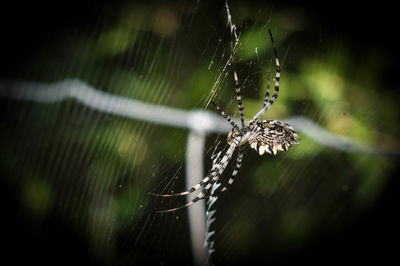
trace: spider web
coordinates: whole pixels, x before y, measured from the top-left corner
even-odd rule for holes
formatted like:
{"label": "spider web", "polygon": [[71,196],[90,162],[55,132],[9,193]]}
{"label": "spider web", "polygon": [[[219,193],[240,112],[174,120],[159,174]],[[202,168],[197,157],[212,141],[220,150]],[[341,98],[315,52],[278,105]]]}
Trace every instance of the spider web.
{"label": "spider web", "polygon": [[[16,25],[7,32],[11,41],[2,44],[6,68],[2,67],[0,103],[1,113],[1,183],[7,228],[11,228],[5,237],[12,254],[28,253],[28,257],[45,263],[82,261],[88,264],[112,265],[193,263],[186,209],[160,215],[155,210],[177,207],[185,203],[186,198],[159,199],[149,196],[148,192],[167,193],[184,191],[185,185],[185,159],[188,130],[181,128],[136,120],[99,111],[73,99],[43,103],[11,97],[14,81],[26,81],[50,84],[72,78],[84,82],[99,91],[160,106],[168,106],[190,111],[205,108],[210,97],[232,117],[239,118],[229,60],[231,35],[227,24],[224,2],[212,3],[197,1],[120,2],[116,4],[105,1],[97,6],[83,5],[79,13],[71,5],[68,15],[47,14],[44,20],[29,25],[30,18],[37,18],[39,10],[25,15],[25,28]],[[350,34],[357,24],[348,29],[334,23],[331,16],[317,15],[323,7],[255,1],[252,5],[242,2],[230,2],[232,18],[237,27],[239,42],[235,53],[246,118],[250,118],[262,108],[268,70],[274,76],[274,61],[267,30],[272,29],[282,67],[281,89],[278,99],[262,118],[283,119],[304,116],[329,132],[371,144],[373,153],[353,153],[318,142],[312,135],[300,132],[300,144],[276,156],[259,155],[247,146],[242,166],[234,183],[216,202],[215,245],[212,261],[217,265],[261,260],[265,262],[307,261],[317,255],[340,261],[347,255],[359,259],[365,250],[377,254],[387,248],[385,234],[391,233],[395,224],[390,207],[394,206],[392,175],[398,162],[399,137],[395,82],[388,77],[395,61],[379,41]],[[227,149],[226,134],[210,134],[206,140],[202,164],[207,175],[216,154]],[[224,185],[234,168],[235,156],[220,181]]]}

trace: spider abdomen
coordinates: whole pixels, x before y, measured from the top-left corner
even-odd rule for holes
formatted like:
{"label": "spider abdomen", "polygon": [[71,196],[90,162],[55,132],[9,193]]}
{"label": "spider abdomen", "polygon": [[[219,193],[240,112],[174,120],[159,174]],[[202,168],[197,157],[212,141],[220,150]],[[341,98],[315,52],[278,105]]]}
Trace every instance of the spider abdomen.
{"label": "spider abdomen", "polygon": [[300,143],[296,140],[297,134],[292,127],[288,124],[278,120],[263,120],[256,123],[248,138],[248,141],[251,147],[257,151],[261,155],[265,153],[265,152],[276,155],[278,151],[286,151],[289,147]]}

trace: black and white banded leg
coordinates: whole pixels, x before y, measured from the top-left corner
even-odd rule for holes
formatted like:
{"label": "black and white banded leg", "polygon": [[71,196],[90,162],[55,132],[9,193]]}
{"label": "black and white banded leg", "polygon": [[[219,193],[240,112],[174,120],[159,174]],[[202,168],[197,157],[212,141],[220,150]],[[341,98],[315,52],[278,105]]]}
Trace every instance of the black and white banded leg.
{"label": "black and white banded leg", "polygon": [[[234,84],[236,96],[236,98],[238,105],[240,116],[241,123],[242,127],[245,127],[244,116],[244,107],[242,101],[241,89],[239,80],[236,68],[236,66],[234,54],[235,47],[238,43],[238,37],[236,31],[236,27],[232,22],[232,21],[228,5],[226,1],[226,7],[228,18],[228,23],[230,27],[231,35],[230,47],[231,49],[231,65],[233,73]],[[233,38],[235,41],[235,43],[232,42]]]}
{"label": "black and white banded leg", "polygon": [[231,61],[233,73],[234,84],[236,96],[236,98],[238,105],[240,116],[241,124],[243,128],[245,126],[244,117],[244,107],[242,102],[241,89],[239,81],[238,76],[236,69],[235,62],[233,47],[233,45],[231,42]]}
{"label": "black and white banded leg", "polygon": [[220,114],[230,123],[232,127],[236,129],[238,132],[240,129],[240,127],[231,119],[229,115],[224,112],[214,101],[211,101],[211,102]]}
{"label": "black and white banded leg", "polygon": [[220,192],[223,192],[227,190],[230,185],[234,182],[237,174],[240,168],[241,168],[243,156],[243,146],[239,146],[239,149],[237,157],[236,166],[231,176],[226,185],[222,188]]}
{"label": "black and white banded leg", "polygon": [[276,100],[278,96],[279,92],[280,74],[280,65],[277,53],[275,46],[275,43],[272,34],[270,30],[268,30],[270,37],[273,50],[274,54],[274,58],[276,66],[275,81],[275,88],[274,93],[269,101],[268,102],[269,94],[270,78],[270,74],[268,73],[267,89],[267,93],[266,94],[263,108],[248,122],[248,125],[252,125],[257,122],[260,117],[269,109]]}
{"label": "black and white banded leg", "polygon": [[204,190],[201,192],[191,201],[182,206],[170,209],[156,211],[157,213],[161,213],[172,212],[189,206],[200,200],[205,198],[209,195],[212,185],[217,182],[219,178],[223,173],[227,166],[236,148],[239,144],[243,136],[237,135],[232,141],[232,143],[224,155],[219,162],[215,164],[211,173],[199,183],[194,186],[190,189],[186,191],[180,193],[170,194],[159,194],[151,193],[152,195],[160,197],[168,197],[181,196],[186,195],[193,192],[199,188],[204,185]]}

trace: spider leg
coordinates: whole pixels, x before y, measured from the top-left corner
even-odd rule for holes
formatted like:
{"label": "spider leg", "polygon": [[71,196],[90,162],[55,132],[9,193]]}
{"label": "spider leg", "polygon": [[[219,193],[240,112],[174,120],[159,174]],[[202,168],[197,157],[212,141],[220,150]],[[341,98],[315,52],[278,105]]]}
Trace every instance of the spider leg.
{"label": "spider leg", "polygon": [[190,206],[200,200],[204,199],[208,196],[210,188],[211,188],[213,183],[214,183],[219,179],[217,178],[216,178],[204,187],[204,192],[199,193],[193,200],[189,202],[184,205],[178,207],[165,210],[159,210],[155,212],[157,213],[163,213],[172,212],[186,207]]}
{"label": "spider leg", "polygon": [[240,130],[239,126],[231,119],[229,115],[224,112],[214,101],[211,101],[211,102],[214,106],[220,113],[232,126],[233,127],[238,131]]}
{"label": "spider leg", "polygon": [[236,70],[235,61],[233,53],[233,45],[231,42],[231,61],[233,72],[234,82],[236,95],[236,99],[238,103],[238,105],[240,116],[242,127],[246,126],[245,125],[244,120],[244,107],[242,101],[241,91],[240,84],[238,78],[238,76]]}
{"label": "spider leg", "polygon": [[[208,177],[213,176],[213,179],[209,181],[209,182],[204,188],[204,192],[199,193],[193,200],[179,207],[174,208],[165,210],[155,211],[158,213],[172,212],[189,206],[200,200],[205,198],[209,192],[208,192],[214,183],[218,181],[219,178],[222,174],[226,168],[232,156],[234,151],[238,145],[242,137],[243,136],[239,135],[238,136],[234,138],[232,143],[224,155],[218,163],[214,165],[212,172]],[[186,193],[187,191],[181,193],[177,193],[179,197],[180,194],[185,195],[191,192]],[[199,186],[197,185],[192,188]],[[168,194],[170,195],[174,195],[175,194]],[[201,187],[200,185],[199,188]],[[181,194],[184,193],[186,194]]]}
{"label": "spider leg", "polygon": [[272,48],[273,48],[275,60],[276,67],[275,80],[275,90],[274,94],[271,98],[269,102],[271,106],[277,98],[278,96],[279,91],[280,73],[280,65],[274,40],[272,34],[271,30],[269,29],[268,31],[270,35]]}
{"label": "spider leg", "polygon": [[265,107],[268,103],[269,98],[270,82],[270,72],[268,72],[267,84],[267,88],[265,96],[263,108],[265,108]]}
{"label": "spider leg", "polygon": [[268,73],[267,90],[263,108],[248,122],[248,125],[251,125],[257,122],[260,117],[268,110],[275,101],[277,99],[279,92],[280,72],[280,65],[277,53],[275,46],[275,43],[272,34],[271,30],[268,30],[269,34],[270,34],[271,42],[274,54],[275,62],[276,66],[275,81],[275,88],[274,93],[269,101],[268,102],[269,93],[270,77],[270,73]]}
{"label": "spider leg", "polygon": [[[227,15],[228,17],[228,22],[230,26],[231,36],[232,38],[230,42],[231,50],[231,64],[233,72],[234,83],[236,95],[236,99],[238,103],[238,106],[240,114],[241,124],[243,128],[245,126],[244,119],[244,107],[242,101],[241,90],[239,81],[236,69],[234,54],[234,48],[237,43],[238,43],[238,39],[236,31],[236,27],[232,22],[232,18],[230,14],[229,7],[227,1],[225,3]],[[232,39],[235,39],[235,45],[233,44]]]}
{"label": "spider leg", "polygon": [[242,164],[243,154],[243,150],[242,146],[239,146],[239,149],[237,159],[236,166],[232,174],[232,175],[228,181],[227,185],[221,189],[221,193],[227,190],[230,185],[235,181],[235,178]]}
{"label": "spider leg", "polygon": [[149,192],[149,194],[154,196],[161,197],[172,197],[183,196],[191,193],[201,188],[202,185],[206,184],[211,180],[215,179],[216,172],[213,172],[211,173],[199,182],[199,183],[192,187],[188,190],[179,193],[165,194],[158,194]]}

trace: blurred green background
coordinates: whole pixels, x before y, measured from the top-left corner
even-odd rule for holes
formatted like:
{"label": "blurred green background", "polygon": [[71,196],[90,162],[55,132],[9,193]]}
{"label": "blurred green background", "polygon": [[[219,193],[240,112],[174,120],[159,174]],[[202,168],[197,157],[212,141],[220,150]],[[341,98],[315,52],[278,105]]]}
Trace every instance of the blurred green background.
{"label": "blurred green background", "polygon": [[[395,16],[389,7],[364,7],[363,12],[347,3],[323,4],[301,4],[294,2],[230,1],[230,9],[241,39],[236,55],[247,120],[262,107],[268,70],[274,75],[274,63],[267,28],[273,31],[282,67],[281,90],[277,101],[264,117],[278,120],[299,115],[310,118],[329,131],[373,144],[381,151],[391,151],[395,154],[351,154],[325,147],[300,133],[300,145],[276,156],[261,156],[247,148],[243,165],[233,186],[219,200],[217,207],[215,265],[262,260],[269,263],[309,261],[320,257],[339,262],[349,257],[356,261],[389,258],[394,247],[389,244],[388,236],[398,232],[395,215],[397,181],[392,177],[396,172],[399,148],[397,59],[392,40]],[[68,264],[78,262],[95,265],[192,264],[186,210],[156,216],[153,210],[181,205],[183,200],[162,201],[149,197],[147,192],[159,192],[165,188],[176,191],[184,189],[186,130],[136,121],[95,111],[74,100],[46,104],[0,98],[1,116],[0,125],[1,158],[0,165],[5,240],[9,256],[18,261],[36,261],[45,264]],[[9,4],[3,9],[8,15],[1,17],[3,30],[1,80],[24,80],[53,83],[68,78],[77,78],[102,91],[142,101],[189,110],[204,108],[209,96],[215,92],[214,100],[232,116],[238,117],[230,69],[224,67],[229,57],[230,34],[226,24],[224,1],[107,1],[95,2],[64,1],[55,6],[38,3]],[[212,135],[207,138],[204,161],[205,170],[210,169],[213,147],[220,142],[218,150],[226,147],[225,135]],[[226,179],[233,169],[227,168]]]}

